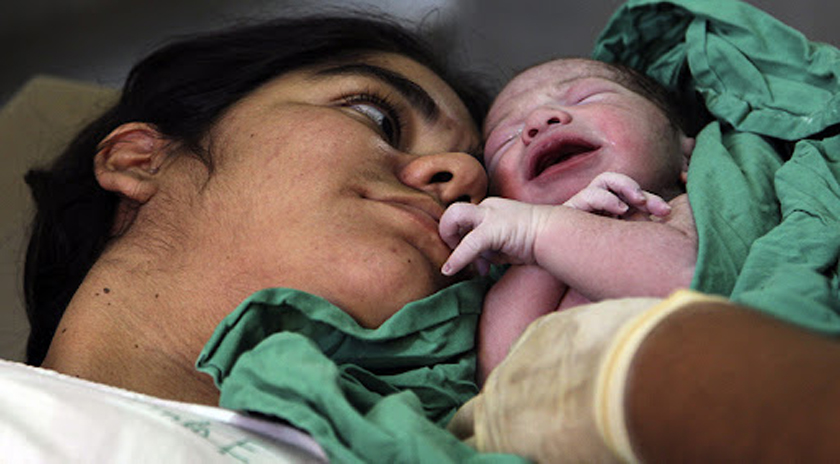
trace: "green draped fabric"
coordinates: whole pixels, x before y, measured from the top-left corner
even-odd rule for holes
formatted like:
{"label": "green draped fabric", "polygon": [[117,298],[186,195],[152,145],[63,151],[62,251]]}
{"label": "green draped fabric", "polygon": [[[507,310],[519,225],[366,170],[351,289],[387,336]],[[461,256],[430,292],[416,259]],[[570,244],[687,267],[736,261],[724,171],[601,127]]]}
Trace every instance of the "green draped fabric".
{"label": "green draped fabric", "polygon": [[459,406],[476,394],[474,340],[478,316],[489,279],[476,279],[455,285],[428,298],[407,305],[377,329],[364,329],[344,312],[320,297],[290,289],[267,289],[254,294],[223,321],[205,347],[197,363],[198,369],[212,375],[221,392],[220,406],[284,420],[307,432],[320,443],[333,461],[342,463],[363,462],[447,463],[468,462],[523,462],[515,456],[479,454],[447,432],[444,427]]}
{"label": "green draped fabric", "polygon": [[616,12],[600,36],[592,55],[596,59],[627,64],[644,72],[682,94],[697,94],[715,120],[701,131],[691,161],[687,187],[699,234],[698,264],[692,287],[701,291],[723,295],[816,331],[840,334],[840,299],[838,295],[838,256],[840,252],[840,189],[838,183],[840,148],[838,134],[840,119],[840,53],[835,46],[810,41],[802,34],[752,6],[736,0],[639,0],[627,2]]}

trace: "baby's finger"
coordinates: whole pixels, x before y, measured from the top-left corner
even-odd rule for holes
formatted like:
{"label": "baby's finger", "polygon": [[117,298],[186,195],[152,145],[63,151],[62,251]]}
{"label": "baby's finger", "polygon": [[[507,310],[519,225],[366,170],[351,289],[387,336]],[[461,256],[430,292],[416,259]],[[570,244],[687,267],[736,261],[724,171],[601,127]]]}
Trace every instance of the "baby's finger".
{"label": "baby's finger", "polygon": [[658,196],[649,192],[645,192],[646,200],[644,209],[650,214],[654,216],[661,217],[667,216],[671,211],[671,207],[665,200]]}
{"label": "baby's finger", "polygon": [[477,206],[469,203],[455,203],[447,208],[440,219],[439,228],[439,234],[444,242],[451,248],[455,248],[460,243],[462,238],[475,227],[479,220]]}
{"label": "baby's finger", "polygon": [[481,245],[482,241],[476,238],[478,232],[474,230],[465,236],[455,248],[452,253],[442,267],[441,272],[445,275],[450,276],[455,274],[460,271],[472,262],[480,258],[484,247]]}
{"label": "baby's finger", "polygon": [[563,204],[583,211],[591,212],[606,213],[613,215],[623,215],[630,207],[618,197],[610,191],[593,188],[586,188]]}
{"label": "baby's finger", "polygon": [[633,179],[623,174],[612,172],[607,172],[597,175],[589,185],[612,191],[629,205],[636,207],[643,205],[646,199],[643,191],[637,182]]}

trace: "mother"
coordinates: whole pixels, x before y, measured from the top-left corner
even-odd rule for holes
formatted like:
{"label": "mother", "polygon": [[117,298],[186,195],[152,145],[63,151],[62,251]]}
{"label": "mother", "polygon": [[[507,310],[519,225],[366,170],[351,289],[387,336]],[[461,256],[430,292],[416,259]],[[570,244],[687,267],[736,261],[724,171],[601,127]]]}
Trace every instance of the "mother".
{"label": "mother", "polygon": [[415,37],[388,23],[354,18],[311,18],[263,23],[174,43],[149,56],[131,71],[118,104],[82,132],[51,168],[28,173],[38,210],[27,258],[25,292],[32,333],[28,347],[28,362],[89,380],[168,399],[216,405],[220,395],[210,378],[194,370],[195,359],[218,323],[252,292],[268,287],[290,287],[320,296],[344,310],[363,327],[376,328],[407,303],[427,296],[455,282],[438,272],[450,251],[437,235],[437,220],[446,206],[457,200],[479,201],[485,194],[486,178],[479,163],[468,153],[481,145],[477,125],[488,102],[484,95],[451,74]]}

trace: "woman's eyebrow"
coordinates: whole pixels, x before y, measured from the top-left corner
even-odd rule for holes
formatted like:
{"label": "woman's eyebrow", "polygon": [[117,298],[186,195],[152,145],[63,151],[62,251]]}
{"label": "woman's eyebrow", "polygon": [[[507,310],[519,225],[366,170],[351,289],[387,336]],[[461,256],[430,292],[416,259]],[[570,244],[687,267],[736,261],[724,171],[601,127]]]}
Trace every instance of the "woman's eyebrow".
{"label": "woman's eyebrow", "polygon": [[430,95],[419,85],[402,75],[392,70],[364,63],[340,65],[319,70],[315,74],[315,76],[361,76],[374,78],[393,88],[411,103],[428,122],[435,122],[439,116],[439,108]]}

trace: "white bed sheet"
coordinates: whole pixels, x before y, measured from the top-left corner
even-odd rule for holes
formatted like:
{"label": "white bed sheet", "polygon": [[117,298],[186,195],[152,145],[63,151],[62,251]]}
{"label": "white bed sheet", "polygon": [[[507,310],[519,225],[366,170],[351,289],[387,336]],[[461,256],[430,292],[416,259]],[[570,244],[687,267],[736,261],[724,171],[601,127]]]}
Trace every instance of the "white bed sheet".
{"label": "white bed sheet", "polygon": [[325,452],[309,436],[291,427],[258,419],[221,408],[165,400],[79,379],[48,370],[8,361],[0,362],[0,461],[20,463],[256,463],[327,463]]}

